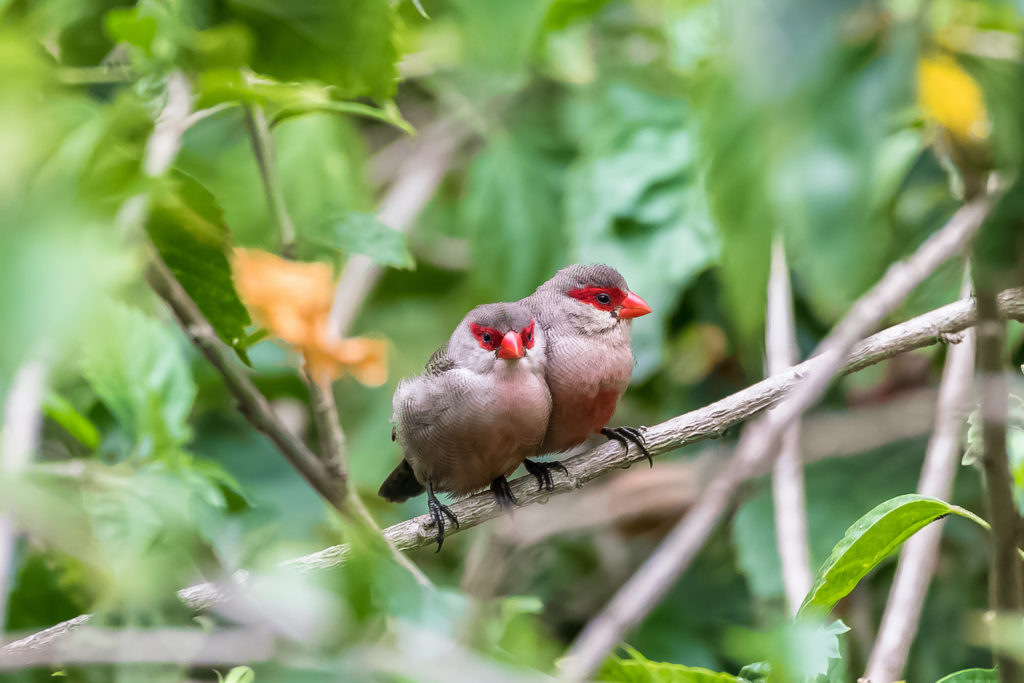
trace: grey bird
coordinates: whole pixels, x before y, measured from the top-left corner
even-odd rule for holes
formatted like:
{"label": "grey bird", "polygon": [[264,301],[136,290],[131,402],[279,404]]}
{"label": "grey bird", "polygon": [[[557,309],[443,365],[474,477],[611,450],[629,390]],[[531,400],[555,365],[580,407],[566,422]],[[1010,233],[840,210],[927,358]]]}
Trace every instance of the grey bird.
{"label": "grey bird", "polygon": [[[653,465],[641,431],[631,427],[607,428],[608,423],[631,378],[634,361],[631,346],[630,326],[632,319],[650,313],[651,309],[642,298],[630,291],[623,276],[614,268],[604,265],[577,265],[562,269],[521,302],[529,307],[547,338],[547,370],[545,374],[552,400],[552,411],[540,452],[547,453],[563,452],[582,444],[597,433],[619,442],[628,449],[627,440],[634,442]],[[561,466],[555,463],[537,463],[549,468]]]}
{"label": "grey bird", "polygon": [[446,345],[433,354],[421,375],[401,381],[393,395],[392,439],[399,442],[404,458],[383,483],[378,494],[389,501],[400,502],[426,491],[428,496],[428,509],[437,530],[438,552],[443,544],[446,517],[457,527],[459,522],[450,509],[436,498],[436,491],[462,496],[490,487],[501,507],[517,503],[505,478],[529,457],[538,453],[547,428],[552,403],[545,379],[545,335],[528,308],[516,302],[481,305],[470,311],[459,324]]}

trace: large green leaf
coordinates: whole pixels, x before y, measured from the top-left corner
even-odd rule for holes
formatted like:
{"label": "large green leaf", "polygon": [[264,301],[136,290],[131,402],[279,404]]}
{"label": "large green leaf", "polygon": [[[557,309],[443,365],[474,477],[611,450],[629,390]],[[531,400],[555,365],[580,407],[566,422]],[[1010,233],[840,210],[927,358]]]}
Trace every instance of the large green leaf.
{"label": "large green leaf", "polygon": [[349,253],[363,254],[369,257],[375,262],[383,265],[401,269],[414,269],[415,263],[407,247],[405,234],[393,229],[379,221],[375,215],[357,212],[350,212],[342,216],[329,221],[329,226],[325,232],[330,247]]}
{"label": "large green leaf", "polygon": [[654,662],[647,659],[638,651],[627,646],[625,648],[630,656],[629,660],[613,656],[606,659],[595,680],[613,683],[742,683],[743,679],[729,674],[716,672],[702,668],[664,662]]}
{"label": "large green leaf", "polygon": [[974,668],[953,673],[940,679],[935,683],[998,683],[999,679],[996,669],[988,669]]}
{"label": "large green leaf", "polygon": [[959,508],[939,500],[915,494],[907,494],[889,500],[877,506],[862,517],[848,529],[845,536],[837,543],[830,556],[818,571],[813,585],[799,610],[799,615],[829,612],[836,603],[847,595],[865,575],[900,546],[904,541],[926,525],[951,513],[961,514]]}
{"label": "large green leaf", "polygon": [[162,258],[211,324],[219,337],[234,348],[244,358],[245,327],[252,322],[234,287],[227,251],[229,247],[229,233],[219,206],[213,196],[194,179],[184,174],[177,174],[173,180],[173,186],[170,190],[159,193],[150,212],[146,230]]}
{"label": "large green leaf", "polygon": [[275,0],[228,0],[229,18],[245,24],[255,37],[252,66],[256,71],[284,80],[318,80],[336,87],[343,98],[370,96],[379,101],[390,99],[395,92],[398,75],[396,65],[399,56],[395,41],[395,11],[391,3],[384,0],[292,0],[286,3]]}
{"label": "large green leaf", "polygon": [[180,336],[164,325],[136,310],[111,302],[100,310],[81,346],[81,365],[83,374],[99,398],[115,417],[125,432],[134,442],[133,454],[141,458],[173,455],[191,436],[188,419],[196,393]]}

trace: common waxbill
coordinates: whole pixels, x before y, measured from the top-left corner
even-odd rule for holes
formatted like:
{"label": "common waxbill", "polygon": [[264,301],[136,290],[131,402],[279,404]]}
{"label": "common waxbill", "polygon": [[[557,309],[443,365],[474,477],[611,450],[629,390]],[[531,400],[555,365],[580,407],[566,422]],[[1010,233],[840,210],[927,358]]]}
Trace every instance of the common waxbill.
{"label": "common waxbill", "polygon": [[653,465],[640,430],[631,427],[607,428],[618,401],[629,383],[634,363],[631,347],[630,325],[632,319],[651,312],[651,308],[638,296],[630,291],[623,276],[614,268],[604,265],[576,265],[563,268],[522,302],[529,307],[547,338],[547,368],[545,374],[552,400],[552,412],[540,451],[544,453],[562,452],[584,443],[592,434],[599,433],[628,447],[627,440],[633,441]]}
{"label": "common waxbill", "polygon": [[546,432],[552,402],[545,380],[545,336],[528,308],[516,302],[481,305],[469,312],[454,331],[447,344],[432,355],[421,375],[400,382],[393,397],[392,439],[399,441],[404,458],[383,483],[378,494],[391,502],[401,502],[426,490],[428,495],[428,509],[437,530],[438,552],[443,542],[446,516],[457,527],[458,521],[450,509],[436,498],[435,492],[448,492],[460,497],[490,487],[501,507],[516,503],[506,478],[528,457],[537,453]]}

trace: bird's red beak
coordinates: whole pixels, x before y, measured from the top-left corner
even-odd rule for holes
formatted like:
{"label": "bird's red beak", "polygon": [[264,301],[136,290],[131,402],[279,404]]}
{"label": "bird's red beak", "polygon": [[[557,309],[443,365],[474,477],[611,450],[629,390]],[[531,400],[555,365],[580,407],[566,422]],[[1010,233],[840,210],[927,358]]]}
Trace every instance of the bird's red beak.
{"label": "bird's red beak", "polygon": [[522,339],[519,333],[514,331],[509,331],[503,338],[496,357],[503,359],[515,359],[522,358],[524,354]]}
{"label": "bird's red beak", "polygon": [[648,314],[653,310],[641,297],[630,291],[624,300],[618,312],[618,318],[629,319],[639,317]]}

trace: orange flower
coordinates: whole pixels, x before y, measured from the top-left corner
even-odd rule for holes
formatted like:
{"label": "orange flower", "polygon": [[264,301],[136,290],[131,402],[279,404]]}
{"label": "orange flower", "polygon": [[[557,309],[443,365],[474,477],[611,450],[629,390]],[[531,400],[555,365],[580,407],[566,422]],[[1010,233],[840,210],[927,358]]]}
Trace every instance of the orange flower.
{"label": "orange flower", "polygon": [[346,371],[364,385],[379,386],[386,380],[386,341],[365,338],[353,338],[331,341],[327,340],[327,322],[334,295],[334,280],[331,268],[327,264],[289,261],[263,251],[235,248],[233,267],[235,285],[257,323],[301,352],[311,373],[318,378],[325,376],[333,380]]}

